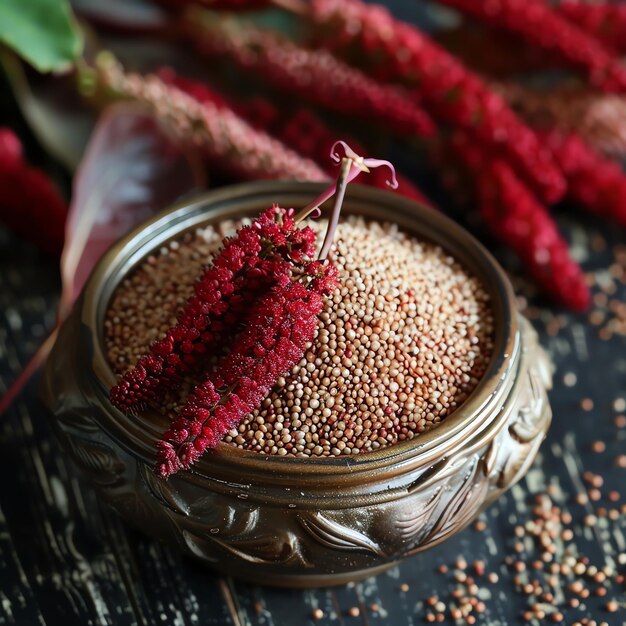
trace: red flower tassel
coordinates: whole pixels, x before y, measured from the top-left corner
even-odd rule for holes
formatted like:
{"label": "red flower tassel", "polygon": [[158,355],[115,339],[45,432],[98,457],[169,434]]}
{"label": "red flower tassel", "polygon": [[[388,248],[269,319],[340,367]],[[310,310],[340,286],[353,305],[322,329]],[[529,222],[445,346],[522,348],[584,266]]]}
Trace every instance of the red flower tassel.
{"label": "red flower tassel", "polygon": [[274,138],[253,128],[240,117],[222,100],[200,102],[193,97],[172,85],[167,84],[155,74],[145,76],[126,72],[108,53],[99,56],[96,66],[98,86],[105,96],[130,99],[149,107],[175,137],[184,145],[191,145],[217,166],[245,179],[282,179],[289,178],[308,181],[327,181],[329,177],[321,168],[309,159],[304,158]]}
{"label": "red flower tassel", "polygon": [[596,39],[560,15],[547,4],[546,0],[491,0],[487,1],[465,0],[438,0],[442,3],[457,9],[494,27],[504,29],[520,36],[528,42],[556,55],[573,66],[586,71],[591,83],[607,92],[626,93],[626,70],[619,59],[614,56]]}
{"label": "red flower tassel", "polygon": [[599,40],[608,48],[617,52],[626,53],[626,5],[622,3],[613,4],[605,1],[591,3],[579,0],[562,0],[554,7],[563,17]]}
{"label": "red flower tassel", "polygon": [[320,27],[317,32],[320,43],[362,65],[380,80],[400,83],[413,88],[432,114],[455,127],[465,129],[484,152],[502,155],[547,202],[557,202],[565,193],[565,182],[549,153],[540,143],[531,129],[522,122],[501,97],[494,93],[481,79],[415,27],[397,20],[383,6],[363,3],[359,0],[313,0],[311,6],[314,22]]}
{"label": "red flower tassel", "polygon": [[325,51],[305,49],[271,32],[221,16],[201,11],[190,11],[187,23],[187,33],[198,49],[209,56],[221,59],[227,57],[233,60],[238,66],[263,78],[263,81],[274,87],[336,112],[385,125],[388,129],[404,136],[428,136],[434,132],[434,125],[430,117],[419,104],[400,88],[380,84]]}
{"label": "red flower tassel", "polygon": [[[255,128],[264,130],[301,155],[321,164],[327,162],[328,155],[336,140],[336,133],[327,126],[321,118],[309,109],[301,108],[291,113],[286,114],[279,110],[271,101],[258,97],[245,102],[229,103],[234,111],[249,122]],[[169,68],[162,68],[157,73],[162,80],[189,94],[200,102],[226,103],[222,97],[203,83],[198,83],[177,75]],[[431,207],[431,202],[411,180],[397,174],[398,187],[397,192],[409,198]],[[381,169],[375,169],[363,180],[364,184],[383,189],[389,189],[386,173]],[[358,154],[365,152],[357,141],[350,138],[345,140]],[[327,171],[330,175],[334,175],[334,166],[328,166]]]}
{"label": "red flower tassel", "polygon": [[64,233],[68,207],[56,188],[43,172],[30,166],[23,160],[21,143],[17,136],[8,128],[0,128],[0,221],[19,236],[34,243],[42,251],[55,255],[60,255],[64,242]]}
{"label": "red flower tassel", "polygon": [[567,244],[545,207],[541,205],[505,162],[501,160],[486,160],[467,137],[457,134],[452,141],[453,150],[476,179],[477,197],[482,217],[493,235],[511,249],[521,258],[527,269],[544,292],[571,309],[579,311],[585,310],[589,306],[590,296],[581,268],[570,258]]}
{"label": "red flower tassel", "polygon": [[196,283],[193,294],[178,317],[177,324],[168,330],[165,336],[152,345],[148,354],[140,359],[133,369],[124,375],[118,384],[111,389],[110,400],[116,406],[126,412],[154,403],[168,390],[176,387],[184,374],[204,361],[211,347],[232,333],[256,299],[278,280],[292,264],[300,265],[315,252],[315,234],[309,227],[297,229],[291,213],[275,207],[255,219],[252,225],[240,229],[235,238],[227,240],[220,252]]}
{"label": "red flower tassel", "polygon": [[555,130],[545,134],[545,140],[568,180],[568,193],[569,197],[595,214],[611,218],[626,227],[626,175],[620,165],[598,153],[576,134],[563,134]]}
{"label": "red flower tassel", "polygon": [[188,469],[208,449],[215,447],[227,432],[238,425],[241,420],[259,406],[280,377],[289,372],[299,360],[317,331],[319,315],[323,310],[324,297],[332,293],[337,284],[337,271],[330,262],[313,262],[306,266],[302,277],[292,281],[289,272],[254,308],[244,330],[234,343],[232,351],[208,378],[192,392],[177,418],[158,444],[155,473],[163,479],[182,469]]}

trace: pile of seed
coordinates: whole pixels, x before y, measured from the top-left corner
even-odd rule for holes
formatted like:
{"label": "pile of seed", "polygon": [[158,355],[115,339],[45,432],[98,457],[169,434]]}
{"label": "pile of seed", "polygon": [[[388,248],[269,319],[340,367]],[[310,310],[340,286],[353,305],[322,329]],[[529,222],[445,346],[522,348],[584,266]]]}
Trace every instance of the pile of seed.
{"label": "pile of seed", "polygon": [[[332,256],[340,271],[340,286],[321,315],[318,334],[307,353],[288,376],[280,380],[261,408],[228,434],[224,441],[241,448],[269,454],[305,456],[335,456],[361,453],[406,440],[433,428],[465,400],[483,375],[492,353],[493,317],[488,294],[481,282],[438,246],[410,237],[392,226],[350,217],[338,227]],[[112,300],[104,322],[108,359],[118,373],[128,370],[158,335],[174,322],[176,313],[191,292],[194,280],[218,246],[223,235],[232,231],[234,224],[226,223],[217,230],[209,226],[174,242],[146,260],[120,285]],[[320,220],[314,227],[322,231],[326,225]]]}

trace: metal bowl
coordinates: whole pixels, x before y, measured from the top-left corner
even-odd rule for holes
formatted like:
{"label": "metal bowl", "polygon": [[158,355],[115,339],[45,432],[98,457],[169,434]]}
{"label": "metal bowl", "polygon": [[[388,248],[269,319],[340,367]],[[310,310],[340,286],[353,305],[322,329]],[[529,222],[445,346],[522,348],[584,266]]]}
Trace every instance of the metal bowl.
{"label": "metal bowl", "polygon": [[465,403],[433,430],[415,438],[351,458],[286,458],[245,451],[223,444],[200,460],[193,471],[177,474],[164,483],[152,474],[156,442],[166,427],[165,418],[157,414],[126,416],[109,404],[108,391],[116,379],[103,353],[103,318],[114,289],[136,264],[165,242],[201,225],[256,213],[276,202],[282,206],[304,207],[322,188],[317,184],[271,182],[248,184],[215,191],[156,216],[113,246],[96,267],[69,319],[65,322],[44,370],[42,393],[63,447],[101,494],[125,519],[157,538],[179,545],[184,551],[229,574],[261,583],[300,587],[339,584],[381,572],[403,558],[434,545],[463,529],[479,512],[522,477],[534,459],[552,418],[546,392],[551,384],[551,366],[530,325],[516,310],[511,285],[493,258],[474,238],[444,215],[388,192],[353,185],[346,197],[343,211],[398,224],[402,229],[439,244],[484,281],[491,294],[496,324],[493,357],[483,378]]}

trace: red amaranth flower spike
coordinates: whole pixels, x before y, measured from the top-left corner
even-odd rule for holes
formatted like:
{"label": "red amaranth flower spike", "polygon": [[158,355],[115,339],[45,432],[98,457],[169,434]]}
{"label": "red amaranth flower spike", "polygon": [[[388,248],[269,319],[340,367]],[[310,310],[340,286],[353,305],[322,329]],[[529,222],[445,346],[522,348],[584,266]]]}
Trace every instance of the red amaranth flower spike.
{"label": "red amaranth flower spike", "polygon": [[404,136],[419,137],[433,135],[435,127],[430,117],[421,107],[418,102],[401,88],[389,85],[382,85],[323,50],[312,50],[304,48],[268,30],[261,29],[246,23],[207,12],[194,10],[188,13],[186,33],[199,50],[213,58],[223,59],[227,56],[240,67],[263,78],[264,82],[293,96],[297,94],[307,101],[354,118],[384,124],[388,130]]}
{"label": "red amaranth flower spike", "polygon": [[133,369],[123,376],[119,383],[110,390],[110,401],[124,412],[135,410],[161,399],[166,391],[176,387],[184,374],[203,363],[214,346],[221,340],[230,336],[257,298],[283,277],[286,268],[297,267],[311,257],[315,249],[315,234],[309,227],[297,228],[293,218],[293,212],[274,207],[259,216],[251,226],[242,227],[234,238],[226,240],[222,249],[195,284],[194,293],[178,316],[177,324],[151,346],[150,353],[140,359]]}
{"label": "red amaranth flower spike", "polygon": [[[249,122],[256,129],[264,130],[303,156],[308,158],[319,164],[326,163],[330,151],[336,140],[336,135],[315,112],[306,108],[299,108],[287,114],[281,111],[269,100],[259,97],[241,102],[229,103],[234,111]],[[170,68],[162,68],[156,73],[163,81],[176,87],[192,96],[200,102],[207,102],[225,103],[224,99],[212,89],[203,83],[196,82],[175,74]],[[431,202],[412,181],[398,174],[398,193],[428,206],[433,206]],[[386,175],[383,169],[378,169],[362,180],[364,184],[379,188],[388,189]],[[349,138],[345,141],[358,153],[364,153],[363,149],[354,138]],[[333,174],[334,167],[330,165],[327,169],[329,175]]]}
{"label": "red amaranth flower spike", "polygon": [[596,149],[605,154],[619,159],[626,157],[626,99],[614,94],[601,94],[575,86],[552,87],[544,90],[534,90],[509,82],[499,84],[495,87],[520,114],[532,125],[542,127],[554,127],[566,134],[575,133]]}
{"label": "red amaranth flower spike", "polygon": [[626,227],[626,175],[619,164],[599,154],[581,138],[574,134],[564,134],[557,131],[551,131],[544,134],[545,140],[568,180],[568,196],[594,214],[613,219]]}
{"label": "red amaranth flower spike", "polygon": [[152,110],[178,141],[196,148],[215,165],[246,179],[283,179],[287,178],[310,181],[328,181],[328,175],[314,162],[301,156],[276,139],[252,127],[216,96],[216,100],[201,102],[155,75],[144,76],[124,71],[120,65],[107,53],[99,56],[95,66],[97,87],[96,95],[101,92],[106,95],[138,101]]}
{"label": "red amaranth flower spike", "polygon": [[[441,3],[459,10],[494,27],[503,28],[513,33],[568,62],[571,66],[584,70],[592,84],[608,92],[622,93],[626,92],[626,70],[619,59],[610,52],[595,38],[560,15],[544,0],[491,0],[487,1],[465,0],[437,0]],[[626,37],[624,32],[621,37]]]}
{"label": "red amaranth flower spike", "polygon": [[589,306],[590,297],[583,273],[578,265],[569,255],[567,243],[560,234],[554,220],[528,189],[517,177],[505,161],[499,160],[486,160],[467,137],[459,133],[452,138],[451,147],[475,179],[480,213],[491,233],[520,257],[529,272],[543,291],[568,308],[578,311],[584,310]]}
{"label": "red amaranth flower spike", "polygon": [[559,0],[555,6],[555,10],[565,18],[599,40],[608,48],[617,52],[626,53],[626,3],[612,3],[605,0],[591,3],[586,1],[576,0]]}
{"label": "red amaranth flower spike", "polygon": [[63,247],[65,224],[68,208],[57,189],[43,172],[30,166],[23,160],[21,141],[9,128],[0,128],[0,221],[19,236],[34,243],[41,251],[59,256]]}
{"label": "red amaranth flower spike", "polygon": [[417,96],[434,116],[457,128],[465,129],[484,152],[502,156],[547,202],[557,202],[565,193],[565,182],[549,153],[541,144],[533,132],[484,81],[415,27],[395,19],[385,7],[356,0],[312,0],[310,7],[318,43],[344,56],[380,80],[398,83],[414,89]]}
{"label": "red amaranth flower spike", "polygon": [[303,276],[293,281],[287,273],[284,283],[277,285],[257,303],[241,334],[236,340],[230,354],[222,360],[214,372],[191,393],[180,413],[180,417],[174,420],[158,445],[155,473],[163,479],[182,469],[188,469],[207,449],[215,447],[229,430],[236,427],[245,416],[258,408],[278,379],[293,368],[315,336],[325,297],[335,289],[337,283],[336,270],[331,263],[314,262],[305,267]]}

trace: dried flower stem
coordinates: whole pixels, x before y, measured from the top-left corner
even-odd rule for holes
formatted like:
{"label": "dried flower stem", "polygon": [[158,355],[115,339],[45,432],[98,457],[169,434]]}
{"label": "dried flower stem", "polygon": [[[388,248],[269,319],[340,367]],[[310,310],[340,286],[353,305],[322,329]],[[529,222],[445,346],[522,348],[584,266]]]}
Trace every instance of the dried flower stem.
{"label": "dried flower stem", "polygon": [[327,257],[333,242],[337,226],[339,222],[339,218],[347,186],[350,181],[349,176],[353,166],[353,161],[349,158],[343,158],[341,164],[341,168],[335,188],[334,203],[331,215],[323,244],[318,258],[323,261]]}
{"label": "dried flower stem", "polygon": [[[369,158],[365,158],[355,153],[349,145],[343,141],[336,141],[331,148],[331,156],[334,161],[342,164],[342,167],[347,167],[346,184],[352,181],[363,172],[369,173],[373,169],[384,167],[389,169],[391,174],[391,178],[387,180],[387,186],[393,189],[397,189],[398,185],[394,166],[389,161]],[[299,212],[296,216],[296,222],[300,221],[315,211],[319,209],[320,205],[334,195],[337,189],[337,185],[332,185],[327,188],[311,203]],[[343,158],[338,151],[340,147],[344,152]],[[344,163],[349,161],[349,167]],[[342,178],[343,170],[340,175],[340,179]]]}

